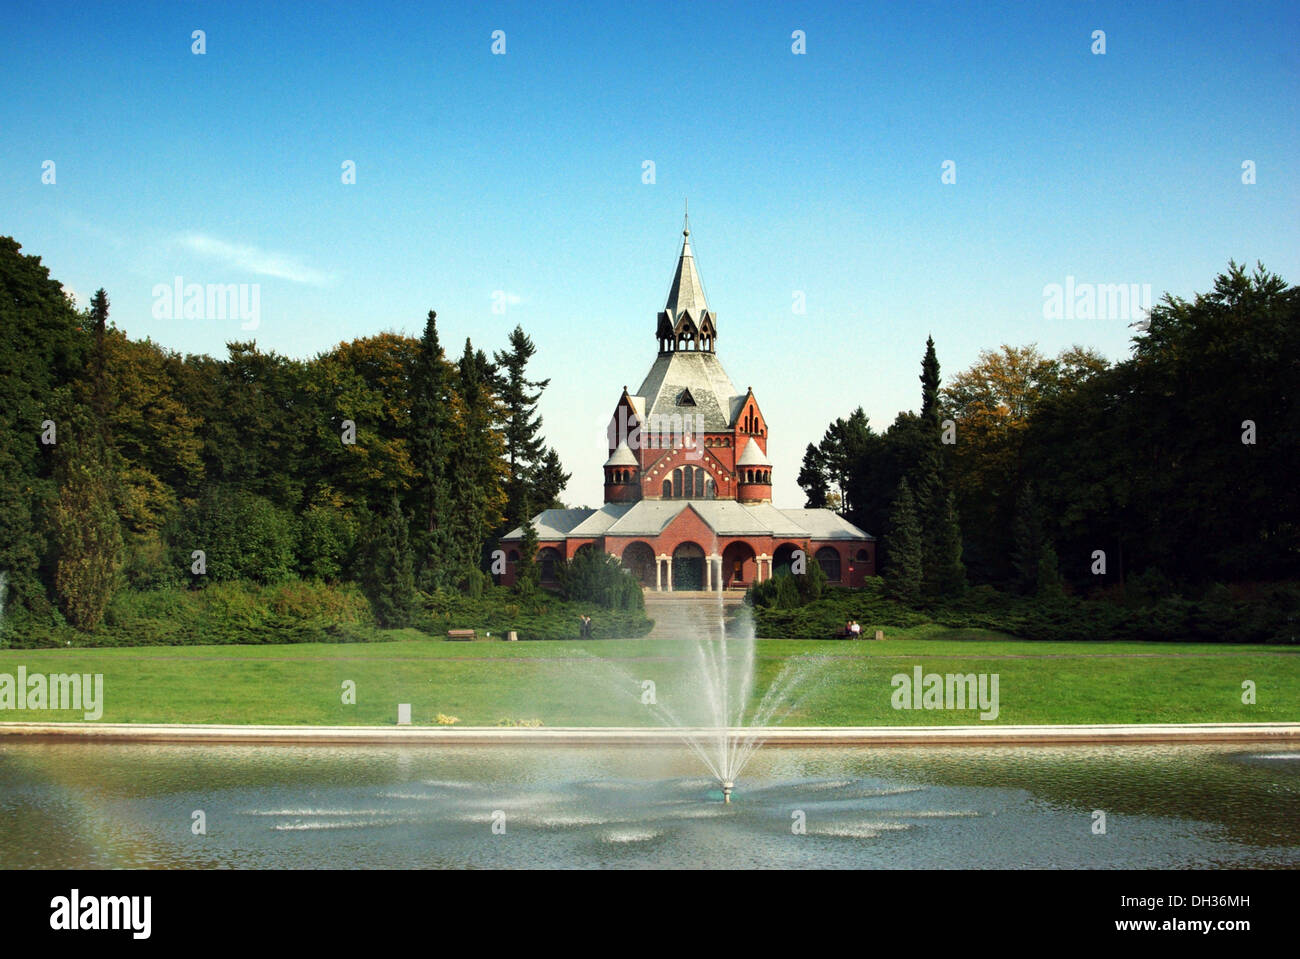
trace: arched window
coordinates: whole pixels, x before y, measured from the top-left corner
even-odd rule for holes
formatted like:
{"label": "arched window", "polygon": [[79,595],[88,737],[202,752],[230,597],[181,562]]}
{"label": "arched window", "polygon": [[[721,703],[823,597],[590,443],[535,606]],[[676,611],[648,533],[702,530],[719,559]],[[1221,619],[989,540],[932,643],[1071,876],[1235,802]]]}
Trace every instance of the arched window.
{"label": "arched window", "polygon": [[540,582],[550,584],[556,582],[556,568],[562,561],[562,557],[558,550],[550,547],[546,547],[539,551],[538,558],[540,565]]}
{"label": "arched window", "polygon": [[714,499],[716,495],[715,485],[711,476],[706,476],[704,483],[704,499]]}
{"label": "arched window", "polygon": [[673,471],[673,492],[672,494],[674,498],[681,498],[683,494],[682,475],[680,468]]}
{"label": "arched window", "polygon": [[683,496],[688,499],[694,497],[694,470],[688,467],[683,470],[684,475],[683,482]]}
{"label": "arched window", "polygon": [[672,484],[669,479],[665,478],[662,485],[662,497],[666,499],[672,498]]}
{"label": "arched window", "polygon": [[815,553],[815,558],[829,581],[837,583],[841,581],[841,560],[838,551],[830,547],[822,547]]}

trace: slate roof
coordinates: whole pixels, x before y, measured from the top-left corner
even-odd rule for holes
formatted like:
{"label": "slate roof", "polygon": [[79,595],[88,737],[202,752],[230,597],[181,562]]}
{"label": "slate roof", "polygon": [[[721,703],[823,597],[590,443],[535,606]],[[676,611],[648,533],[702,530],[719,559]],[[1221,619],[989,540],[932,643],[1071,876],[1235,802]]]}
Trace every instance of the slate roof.
{"label": "slate roof", "polygon": [[627,444],[627,440],[623,440],[614,452],[604,464],[605,467],[629,466],[639,466],[639,463],[635,455]]}
{"label": "slate roof", "polygon": [[674,326],[683,314],[688,312],[693,320],[699,325],[708,309],[705,294],[693,256],[688,229],[683,232],[685,237],[666,303],[665,310]]}
{"label": "slate roof", "polygon": [[755,439],[751,438],[747,443],[737,462],[737,466],[772,466],[770,462]]}
{"label": "slate roof", "polygon": [[[650,417],[680,415],[694,427],[696,415],[703,417],[703,428],[707,431],[725,431],[732,427],[746,395],[738,392],[715,354],[707,351],[682,350],[658,355],[635,397],[644,401],[644,428],[650,428]],[[680,405],[679,401],[688,389],[695,405]]]}
{"label": "slate roof", "polygon": [[[770,535],[782,538],[826,540],[874,540],[871,536],[828,509],[779,509],[769,504],[746,504],[731,500],[642,500],[632,504],[608,503],[600,509],[545,510],[534,519],[540,540],[599,538],[605,536],[652,538],[661,534],[682,511],[690,506],[718,536]],[[501,538],[507,542],[522,539],[522,528],[516,528]]]}

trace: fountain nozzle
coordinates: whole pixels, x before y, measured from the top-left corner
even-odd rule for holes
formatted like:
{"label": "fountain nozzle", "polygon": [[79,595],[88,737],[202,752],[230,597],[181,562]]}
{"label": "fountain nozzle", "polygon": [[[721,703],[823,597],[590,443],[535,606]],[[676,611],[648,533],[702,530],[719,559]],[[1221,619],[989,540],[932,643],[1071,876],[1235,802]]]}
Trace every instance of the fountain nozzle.
{"label": "fountain nozzle", "polygon": [[731,800],[732,792],[734,788],[734,782],[730,781],[723,781],[721,784],[723,799],[724,804],[730,804]]}

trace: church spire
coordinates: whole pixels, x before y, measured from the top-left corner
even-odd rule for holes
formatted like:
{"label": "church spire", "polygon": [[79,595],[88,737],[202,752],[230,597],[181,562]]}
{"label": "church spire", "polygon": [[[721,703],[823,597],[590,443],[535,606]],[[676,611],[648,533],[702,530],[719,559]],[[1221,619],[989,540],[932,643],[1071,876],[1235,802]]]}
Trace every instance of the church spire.
{"label": "church spire", "polygon": [[664,310],[659,314],[657,333],[661,353],[687,350],[713,352],[716,335],[715,316],[708,307],[690,243],[689,215],[688,207],[684,219],[683,244]]}

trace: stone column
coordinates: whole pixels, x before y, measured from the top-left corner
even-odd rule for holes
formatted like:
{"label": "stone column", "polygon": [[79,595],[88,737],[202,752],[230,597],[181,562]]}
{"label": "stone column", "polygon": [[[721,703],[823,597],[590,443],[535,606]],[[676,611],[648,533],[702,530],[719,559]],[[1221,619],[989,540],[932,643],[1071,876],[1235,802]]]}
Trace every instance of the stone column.
{"label": "stone column", "polygon": [[705,592],[710,592],[712,589],[712,557],[706,557],[704,588]]}
{"label": "stone column", "polygon": [[656,567],[656,582],[655,591],[662,591],[662,557],[656,557],[655,561]]}
{"label": "stone column", "polygon": [[670,556],[665,555],[663,558],[665,562],[666,590],[671,592],[673,591],[672,572],[672,560]]}
{"label": "stone column", "polygon": [[756,570],[756,582],[760,583],[764,581],[763,572],[763,565],[765,561],[768,565],[768,571],[767,579],[771,580],[771,558],[766,553],[757,555],[755,560]]}

